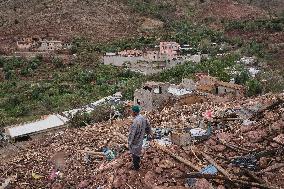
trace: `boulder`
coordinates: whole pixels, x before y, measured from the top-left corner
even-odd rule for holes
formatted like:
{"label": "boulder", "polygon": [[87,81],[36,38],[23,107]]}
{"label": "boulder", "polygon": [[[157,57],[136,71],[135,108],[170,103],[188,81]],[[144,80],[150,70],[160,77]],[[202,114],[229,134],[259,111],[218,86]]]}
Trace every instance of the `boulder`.
{"label": "boulder", "polygon": [[277,122],[275,122],[271,125],[271,129],[272,131],[281,132],[279,131],[283,130],[284,126],[284,122],[281,120]]}
{"label": "boulder", "polygon": [[216,188],[219,189],[227,189],[222,185],[220,185]]}
{"label": "boulder", "polygon": [[124,184],[125,186],[126,182],[125,179],[124,179],[120,177],[116,177],[114,180],[113,185],[114,188],[121,188]]}

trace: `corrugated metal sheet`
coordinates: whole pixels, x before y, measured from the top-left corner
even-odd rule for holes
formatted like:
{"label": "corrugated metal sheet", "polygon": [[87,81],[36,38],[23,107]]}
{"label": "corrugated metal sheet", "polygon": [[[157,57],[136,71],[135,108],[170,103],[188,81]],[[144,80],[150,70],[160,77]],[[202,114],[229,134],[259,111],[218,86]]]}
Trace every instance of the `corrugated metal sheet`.
{"label": "corrugated metal sheet", "polygon": [[31,123],[27,123],[22,125],[15,126],[7,128],[6,129],[7,132],[12,138],[25,135],[28,134],[30,134],[44,130],[51,129],[60,126],[64,125],[68,120],[67,118],[63,117],[58,114],[54,115],[50,115],[44,119],[43,120],[39,120]]}

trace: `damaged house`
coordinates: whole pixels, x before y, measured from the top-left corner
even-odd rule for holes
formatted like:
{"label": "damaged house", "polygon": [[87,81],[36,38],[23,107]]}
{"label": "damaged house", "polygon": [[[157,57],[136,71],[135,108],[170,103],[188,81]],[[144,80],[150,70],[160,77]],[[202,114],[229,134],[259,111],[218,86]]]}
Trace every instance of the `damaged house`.
{"label": "damaged house", "polygon": [[197,82],[193,81],[192,79],[184,78],[181,84],[177,85],[172,85],[168,83],[156,82],[146,82],[141,89],[137,89],[134,93],[134,104],[141,106],[143,110],[148,111],[156,110],[161,108],[168,104],[174,102],[178,102],[186,104],[192,104],[198,102],[204,102],[208,94],[231,97],[243,97],[245,93],[245,86],[239,85],[232,83],[220,81],[216,78],[205,74],[197,74]]}
{"label": "damaged house", "polygon": [[134,93],[134,104],[141,106],[144,109],[142,110],[150,111],[154,109],[158,109],[166,103],[170,98],[170,96],[168,92],[169,85],[168,83],[154,82],[146,82],[141,89],[137,89]]}
{"label": "damaged house", "polygon": [[226,95],[230,95],[234,97],[240,97],[244,96],[245,92],[245,88],[244,86],[233,83],[226,82],[220,81],[216,78],[211,76],[205,75],[198,75],[198,80],[196,84],[197,84],[197,90],[204,92],[211,93],[217,95],[223,96]]}
{"label": "damaged house", "polygon": [[137,89],[134,93],[134,104],[137,105],[141,106],[143,110],[147,111],[158,110],[166,106],[167,105],[174,103],[185,104],[193,104],[197,102],[201,102],[205,101],[205,97],[204,93],[201,93],[188,88],[185,88],[184,84],[176,85],[172,85],[168,83],[156,82],[146,82],[141,89]]}

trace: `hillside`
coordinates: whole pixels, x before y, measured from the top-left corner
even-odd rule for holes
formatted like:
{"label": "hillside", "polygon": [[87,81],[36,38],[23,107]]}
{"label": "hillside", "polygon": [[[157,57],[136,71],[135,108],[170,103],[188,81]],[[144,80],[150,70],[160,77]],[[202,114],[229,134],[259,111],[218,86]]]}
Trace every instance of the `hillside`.
{"label": "hillside", "polygon": [[[283,0],[0,0],[0,189],[18,188],[43,188],[62,189],[66,188],[127,189],[147,189],[258,188],[282,188],[284,184],[284,92],[284,23]],[[139,172],[131,170],[131,158],[128,153],[127,138],[132,117],[128,117],[129,109],[135,102],[141,106],[142,112],[150,121],[153,133],[149,141],[144,140],[142,166]],[[119,66],[110,65],[104,60],[109,57],[116,58],[113,64],[122,58],[128,59]],[[147,75],[141,73],[141,67],[152,69],[159,68],[160,72]],[[14,131],[36,129],[14,136],[6,130],[7,126],[11,126]],[[39,37],[51,40],[29,39],[18,42],[19,37]],[[106,97],[118,93],[122,95],[115,99]],[[145,104],[149,103],[153,109],[146,112]],[[52,123],[50,117],[55,117],[61,124]],[[50,125],[59,130],[46,130]],[[118,115],[117,119],[108,118],[113,114]],[[62,112],[66,112],[66,119],[62,120]],[[50,47],[57,43],[61,48]],[[37,48],[44,44],[46,49]],[[32,57],[25,54],[37,54]],[[179,144],[186,141],[186,146]],[[108,99],[109,103],[101,103]],[[194,61],[191,56],[199,60]]]}
{"label": "hillside", "polygon": [[[186,1],[182,0],[176,1],[169,0],[165,1],[154,0],[149,3],[139,0],[113,0],[101,1],[97,0],[93,1],[83,0],[85,1],[71,0],[64,1],[44,0],[43,1],[35,0],[26,1],[18,0],[12,1],[6,0],[1,2],[0,11],[0,35],[3,42],[6,37],[10,38],[20,36],[47,35],[62,38],[72,39],[76,36],[83,36],[91,38],[96,41],[104,41],[117,38],[129,37],[140,33],[144,22],[148,19],[156,17],[163,21],[169,19],[175,20],[175,19],[195,17],[199,20],[209,17],[217,17],[231,19],[237,18],[241,19],[267,17],[267,11],[253,5],[243,4],[229,0],[215,1],[192,1]],[[280,0],[277,4],[281,5]]]}
{"label": "hillside", "polygon": [[2,36],[20,36],[45,35],[56,36],[60,38],[71,38],[75,36],[86,36],[98,40],[105,40],[115,38],[128,37],[137,32],[138,24],[142,18],[138,15],[130,12],[129,8],[119,1],[107,0],[109,1],[98,1],[100,0],[91,1],[83,0],[85,1],[70,0],[66,1],[40,0],[35,0],[27,1],[18,0],[14,1],[1,1],[0,12],[1,23],[0,34]]}

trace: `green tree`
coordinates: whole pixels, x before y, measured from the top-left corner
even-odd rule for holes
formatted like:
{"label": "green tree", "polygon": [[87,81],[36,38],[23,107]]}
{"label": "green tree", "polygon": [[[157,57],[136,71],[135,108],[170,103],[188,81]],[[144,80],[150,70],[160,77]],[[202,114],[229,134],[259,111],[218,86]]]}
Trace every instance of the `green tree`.
{"label": "green tree", "polygon": [[246,84],[247,88],[248,88],[247,95],[250,96],[255,96],[261,94],[262,90],[262,88],[261,84],[258,80],[254,79],[249,80]]}
{"label": "green tree", "polygon": [[247,70],[244,70],[239,73],[241,74],[238,74],[235,78],[236,85],[237,84],[245,85],[246,83],[250,78],[250,76]]}

